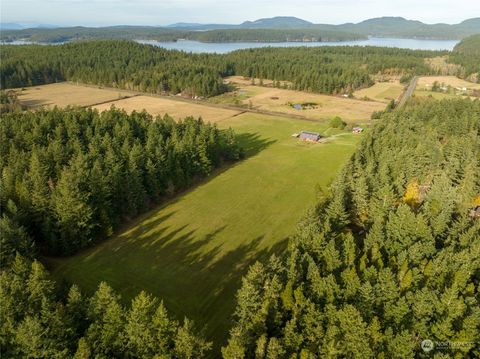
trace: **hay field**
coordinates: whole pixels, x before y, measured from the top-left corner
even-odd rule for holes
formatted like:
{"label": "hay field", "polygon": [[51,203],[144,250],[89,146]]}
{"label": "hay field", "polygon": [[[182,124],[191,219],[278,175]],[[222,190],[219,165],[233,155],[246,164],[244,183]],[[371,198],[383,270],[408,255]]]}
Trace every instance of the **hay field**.
{"label": "hay field", "polygon": [[106,89],[90,86],[75,85],[66,82],[29,87],[22,89],[16,89],[20,103],[28,108],[49,107],[65,107],[70,105],[75,106],[88,106],[132,96],[135,93],[122,90],[116,90]]}
{"label": "hay field", "polygon": [[[461,97],[462,98],[469,98],[473,100],[477,98],[480,90],[480,84],[473,83],[454,76],[425,76],[419,78],[417,84],[414,95],[418,97],[431,97],[437,99],[452,99]],[[440,88],[438,91],[432,91],[432,87],[435,81],[437,82]]]}
{"label": "hay field", "polygon": [[393,82],[377,82],[372,86],[368,88],[362,89],[354,92],[353,94],[355,98],[361,99],[366,97],[373,100],[382,102],[387,103],[392,100],[397,100],[401,94],[403,90],[403,85],[398,81]]}
{"label": "hay field", "polygon": [[242,111],[219,108],[181,101],[172,99],[147,96],[137,96],[134,97],[102,104],[94,107],[100,111],[106,110],[113,106],[117,108],[123,109],[128,112],[145,110],[154,116],[168,114],[176,119],[182,119],[189,116],[200,117],[209,122],[217,122],[233,116],[237,115]]}
{"label": "hay field", "polygon": [[443,83],[446,86],[451,86],[455,88],[465,88],[473,90],[476,89],[480,89],[480,84],[478,84],[464,80],[454,76],[423,76],[418,79],[417,85],[417,89],[421,90],[430,89],[436,80],[441,87]]}
{"label": "hay field", "polygon": [[[385,109],[385,103],[377,101],[365,101],[298,91],[255,86],[249,86],[241,85],[237,91],[244,91],[248,97],[241,100],[242,104],[260,110],[296,115],[300,115],[310,119],[327,120],[335,116],[339,116],[348,122],[361,121],[369,121],[372,112]],[[317,108],[298,110],[291,107],[288,103],[305,103],[308,102],[317,103]]]}

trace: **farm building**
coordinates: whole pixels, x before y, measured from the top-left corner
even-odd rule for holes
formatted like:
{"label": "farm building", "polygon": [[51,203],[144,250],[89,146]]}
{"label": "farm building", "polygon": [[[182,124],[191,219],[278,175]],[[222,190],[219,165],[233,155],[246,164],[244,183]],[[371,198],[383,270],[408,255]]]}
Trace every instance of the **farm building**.
{"label": "farm building", "polygon": [[306,131],[301,131],[299,135],[299,139],[304,141],[308,141],[317,142],[321,137],[319,133],[310,132]]}
{"label": "farm building", "polygon": [[359,127],[353,127],[352,129],[352,133],[357,134],[361,133],[363,132],[363,128]]}

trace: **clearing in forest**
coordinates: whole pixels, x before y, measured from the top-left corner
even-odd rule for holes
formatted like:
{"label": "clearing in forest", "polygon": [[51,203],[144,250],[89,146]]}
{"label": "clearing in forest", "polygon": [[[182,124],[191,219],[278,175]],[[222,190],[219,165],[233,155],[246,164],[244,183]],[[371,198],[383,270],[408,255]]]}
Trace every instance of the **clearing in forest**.
{"label": "clearing in forest", "polygon": [[392,100],[397,101],[403,91],[404,86],[398,81],[392,82],[376,82],[373,86],[356,91],[353,94],[355,98],[360,99],[368,99],[382,102],[387,103]]}
{"label": "clearing in forest", "polygon": [[120,109],[123,109],[128,112],[145,110],[155,116],[168,114],[176,119],[183,119],[189,116],[200,117],[208,122],[217,122],[233,116],[238,115],[240,111],[232,109],[226,109],[203,105],[185,101],[151,96],[138,96],[134,97],[102,104],[94,107],[101,111],[106,110],[113,106]]}
{"label": "clearing in forest", "polygon": [[[301,91],[282,89],[270,87],[246,85],[237,85],[236,90],[210,99],[210,101],[218,103],[240,105],[249,108],[266,111],[295,115],[300,115],[308,119],[325,120],[331,119],[332,117],[339,116],[348,122],[367,122],[374,111],[385,110],[385,103],[378,101],[366,101],[326,95]],[[305,104],[311,104],[311,106],[302,106]]]}
{"label": "clearing in forest", "polygon": [[417,89],[423,90],[430,89],[436,81],[440,86],[450,86],[456,88],[464,88],[472,90],[480,89],[480,84],[478,84],[461,79],[455,76],[424,76],[419,78],[417,84]]}
{"label": "clearing in forest", "polygon": [[245,113],[217,123],[220,128],[233,128],[246,152],[247,158],[216,173],[199,185],[143,215],[118,234],[94,247],[69,258],[51,259],[49,263],[57,279],[79,284],[86,291],[93,291],[101,281],[106,281],[121,293],[124,300],[128,301],[140,291],[145,290],[163,299],[168,309],[180,319],[186,316],[201,324],[206,324],[206,336],[217,345],[224,344],[231,326],[236,292],[249,265],[272,254],[281,252],[305,210],[316,202],[316,186],[326,187],[346,160],[353,152],[360,137],[349,133],[338,134],[325,143],[305,143],[291,136],[301,130],[326,133],[328,124],[249,113]]}
{"label": "clearing in forest", "polygon": [[58,83],[28,87],[16,90],[20,104],[29,108],[48,107],[52,107],[56,106],[60,107],[75,106],[89,106],[101,103],[120,99],[134,95],[135,93],[121,90],[104,89],[100,87],[76,85],[68,82]]}
{"label": "clearing in forest", "polygon": [[478,84],[461,79],[455,76],[423,76],[418,79],[416,88],[414,94],[419,97],[432,97],[436,99],[442,99],[455,98],[460,96],[463,97],[469,97],[473,99],[480,97],[480,84]]}

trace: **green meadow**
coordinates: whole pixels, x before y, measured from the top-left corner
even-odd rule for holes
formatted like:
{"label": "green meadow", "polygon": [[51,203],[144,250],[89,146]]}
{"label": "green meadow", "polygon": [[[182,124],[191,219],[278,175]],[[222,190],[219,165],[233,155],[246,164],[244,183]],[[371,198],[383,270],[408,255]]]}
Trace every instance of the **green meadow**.
{"label": "green meadow", "polygon": [[282,251],[304,212],[316,202],[316,186],[326,187],[354,150],[359,137],[348,133],[342,133],[322,143],[303,143],[290,135],[303,130],[332,134],[333,130],[323,123],[246,113],[220,122],[219,128],[233,127],[246,152],[246,158],[214,174],[206,180],[138,218],[111,238],[72,257],[50,259],[49,263],[56,278],[69,283],[76,283],[86,292],[92,292],[101,281],[106,281],[122,295],[123,300],[129,300],[143,289],[164,300],[168,309],[180,319],[186,316],[198,323],[206,323],[205,334],[217,347],[224,344],[231,324],[236,292],[240,285],[241,277],[253,262]]}

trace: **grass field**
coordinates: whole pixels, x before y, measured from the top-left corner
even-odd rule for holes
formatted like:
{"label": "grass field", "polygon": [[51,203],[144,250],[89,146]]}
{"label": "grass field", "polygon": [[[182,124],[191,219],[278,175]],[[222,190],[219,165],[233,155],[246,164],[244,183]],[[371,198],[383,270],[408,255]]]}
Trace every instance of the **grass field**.
{"label": "grass field", "polygon": [[[241,104],[252,108],[271,112],[275,112],[294,115],[300,115],[310,119],[324,120],[329,119],[335,116],[339,116],[348,122],[367,122],[370,118],[372,112],[385,109],[385,103],[378,101],[365,101],[359,100],[299,91],[288,90],[269,87],[245,85],[237,85],[237,89],[234,93],[224,94],[209,100],[218,103]],[[317,108],[305,110],[297,110],[293,108],[289,104],[301,103],[310,102],[317,104]]]}
{"label": "grass field", "polygon": [[235,302],[235,293],[248,266],[256,260],[278,253],[286,246],[287,237],[293,233],[298,221],[306,209],[315,203],[315,185],[326,186],[353,151],[360,137],[347,133],[340,134],[328,142],[315,144],[301,142],[290,136],[301,130],[324,132],[327,125],[306,121],[246,113],[219,122],[219,128],[232,127],[247,152],[246,159],[216,174],[193,189],[140,217],[126,229],[95,247],[69,258],[50,259],[49,263],[56,278],[79,284],[84,290],[93,291],[101,280],[106,281],[122,294],[125,301],[130,299],[143,289],[163,299],[168,309],[179,318],[187,316],[199,323],[206,323],[206,335],[218,346],[225,343]]}
{"label": "grass field", "polygon": [[137,96],[134,97],[102,104],[94,107],[101,111],[108,109],[112,106],[123,109],[128,112],[137,111],[144,109],[152,115],[163,115],[167,113],[171,116],[177,119],[182,119],[188,116],[202,117],[205,121],[212,122],[217,122],[236,115],[241,111],[211,107],[192,103],[179,101],[174,99],[146,96]]}
{"label": "grass field", "polygon": [[[414,95],[418,97],[431,97],[437,99],[449,99],[461,97],[466,98],[470,97],[472,99],[478,98],[478,95],[472,96],[476,93],[478,94],[480,90],[480,84],[473,83],[453,76],[425,76],[419,78],[417,84]],[[433,82],[437,82],[440,88],[438,91],[432,91]]]}
{"label": "grass field", "polygon": [[[454,99],[459,97],[460,95],[451,94],[451,93],[436,92],[427,90],[417,89],[412,94],[416,97],[430,97],[438,100],[447,99]],[[468,96],[461,96],[466,98]]]}
{"label": "grass field", "polygon": [[417,89],[430,89],[435,81],[441,86],[450,86],[456,88],[464,88],[472,90],[476,89],[480,89],[480,84],[478,84],[464,80],[454,76],[423,76],[418,79],[417,85]]}
{"label": "grass field", "polygon": [[382,102],[387,103],[392,100],[397,100],[401,94],[403,90],[403,85],[398,81],[393,82],[377,82],[372,86],[368,88],[362,89],[354,92],[353,94],[355,98],[360,99],[367,97],[369,99]]}
{"label": "grass field", "polygon": [[35,108],[43,106],[48,107],[58,106],[59,107],[65,107],[69,105],[80,106],[87,106],[128,97],[134,94],[123,90],[118,91],[93,87],[79,86],[65,82],[31,87],[23,89],[17,89],[18,97],[21,104],[30,108]]}

